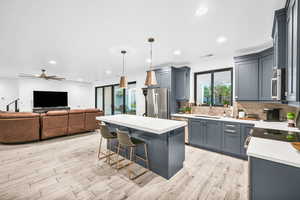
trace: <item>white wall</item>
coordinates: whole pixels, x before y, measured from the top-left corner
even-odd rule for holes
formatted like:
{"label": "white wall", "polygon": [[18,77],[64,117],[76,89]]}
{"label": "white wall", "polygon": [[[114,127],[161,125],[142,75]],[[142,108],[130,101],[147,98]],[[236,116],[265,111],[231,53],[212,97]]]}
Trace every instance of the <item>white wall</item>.
{"label": "white wall", "polygon": [[[68,92],[68,105],[72,108],[90,108],[94,107],[94,101],[93,90],[92,84],[85,83],[81,83],[70,81],[57,81],[53,80],[31,79],[27,78],[17,79],[10,79],[0,78],[0,101],[1,105],[0,109],[4,109],[7,102],[11,101],[18,97],[20,98],[20,111],[32,111],[33,105],[33,90],[50,91],[63,91]],[[1,100],[2,95],[6,100]]]}
{"label": "white wall", "polygon": [[18,98],[19,91],[18,86],[18,80],[14,78],[0,78],[0,110],[6,110],[6,105],[17,98]]}

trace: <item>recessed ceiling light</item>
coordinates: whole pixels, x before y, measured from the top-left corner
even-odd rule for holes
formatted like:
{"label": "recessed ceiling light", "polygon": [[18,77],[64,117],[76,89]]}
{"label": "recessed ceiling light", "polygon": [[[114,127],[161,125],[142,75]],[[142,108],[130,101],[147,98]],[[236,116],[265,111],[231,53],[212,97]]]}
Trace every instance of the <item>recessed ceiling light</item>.
{"label": "recessed ceiling light", "polygon": [[227,42],[228,39],[224,36],[219,36],[216,41],[221,44]]}
{"label": "recessed ceiling light", "polygon": [[175,55],[181,55],[181,51],[180,50],[176,50],[172,53]]}
{"label": "recessed ceiling light", "polygon": [[83,79],[82,78],[78,78],[77,81],[82,82],[83,82]]}
{"label": "recessed ceiling light", "polygon": [[57,63],[55,60],[51,60],[47,63],[54,65]]}
{"label": "recessed ceiling light", "polygon": [[109,75],[113,72],[111,70],[107,70],[104,72],[108,75]]}
{"label": "recessed ceiling light", "polygon": [[146,60],[147,63],[151,63],[151,59],[149,58],[147,59]]}
{"label": "recessed ceiling light", "polygon": [[199,17],[204,15],[207,14],[208,10],[208,8],[204,6],[200,6],[196,11],[195,13],[196,14],[194,15]]}

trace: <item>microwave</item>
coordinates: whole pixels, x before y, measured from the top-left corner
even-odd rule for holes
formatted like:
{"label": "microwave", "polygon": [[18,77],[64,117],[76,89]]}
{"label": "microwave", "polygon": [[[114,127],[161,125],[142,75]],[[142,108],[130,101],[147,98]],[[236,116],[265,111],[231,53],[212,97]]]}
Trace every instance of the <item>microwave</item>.
{"label": "microwave", "polygon": [[272,73],[271,86],[271,95],[273,100],[278,100],[278,101],[286,99],[285,98],[285,69],[273,69]]}

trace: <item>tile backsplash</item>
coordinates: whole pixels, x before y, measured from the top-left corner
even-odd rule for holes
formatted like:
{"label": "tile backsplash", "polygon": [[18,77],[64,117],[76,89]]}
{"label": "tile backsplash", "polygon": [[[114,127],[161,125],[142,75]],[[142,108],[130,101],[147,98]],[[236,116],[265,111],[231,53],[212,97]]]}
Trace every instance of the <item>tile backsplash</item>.
{"label": "tile backsplash", "polygon": [[[258,118],[260,120],[265,120],[266,118],[265,114],[263,111],[264,108],[270,108],[268,109],[275,108],[280,108],[280,119],[285,121],[287,112],[292,112],[297,113],[298,109],[294,107],[289,106],[285,104],[266,103],[254,102],[234,102],[233,107],[233,116],[236,118],[238,114],[238,110],[240,109],[246,112],[246,114],[255,114]],[[231,108],[221,107],[197,106],[193,106],[192,109],[192,113],[196,114],[211,115],[219,116],[223,116],[225,111],[226,116],[230,116],[231,114]]]}
{"label": "tile backsplash", "polygon": [[287,104],[283,104],[267,103],[249,102],[235,102],[235,112],[237,115],[238,109],[241,109],[245,111],[247,115],[248,114],[254,114],[258,115],[259,119],[265,120],[266,118],[265,114],[263,111],[264,108],[272,109],[273,108],[280,108],[280,119],[282,120],[286,120],[286,116],[288,112],[292,112],[297,113],[298,109],[295,107],[288,106]]}

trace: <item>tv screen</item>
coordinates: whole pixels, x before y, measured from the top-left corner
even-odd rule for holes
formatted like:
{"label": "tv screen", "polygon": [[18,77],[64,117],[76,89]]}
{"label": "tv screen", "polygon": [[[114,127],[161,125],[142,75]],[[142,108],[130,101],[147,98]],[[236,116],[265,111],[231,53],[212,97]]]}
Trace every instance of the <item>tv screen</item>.
{"label": "tv screen", "polygon": [[34,91],[33,94],[34,99],[33,101],[34,107],[57,107],[68,106],[68,93],[66,92],[61,92],[43,91]]}

